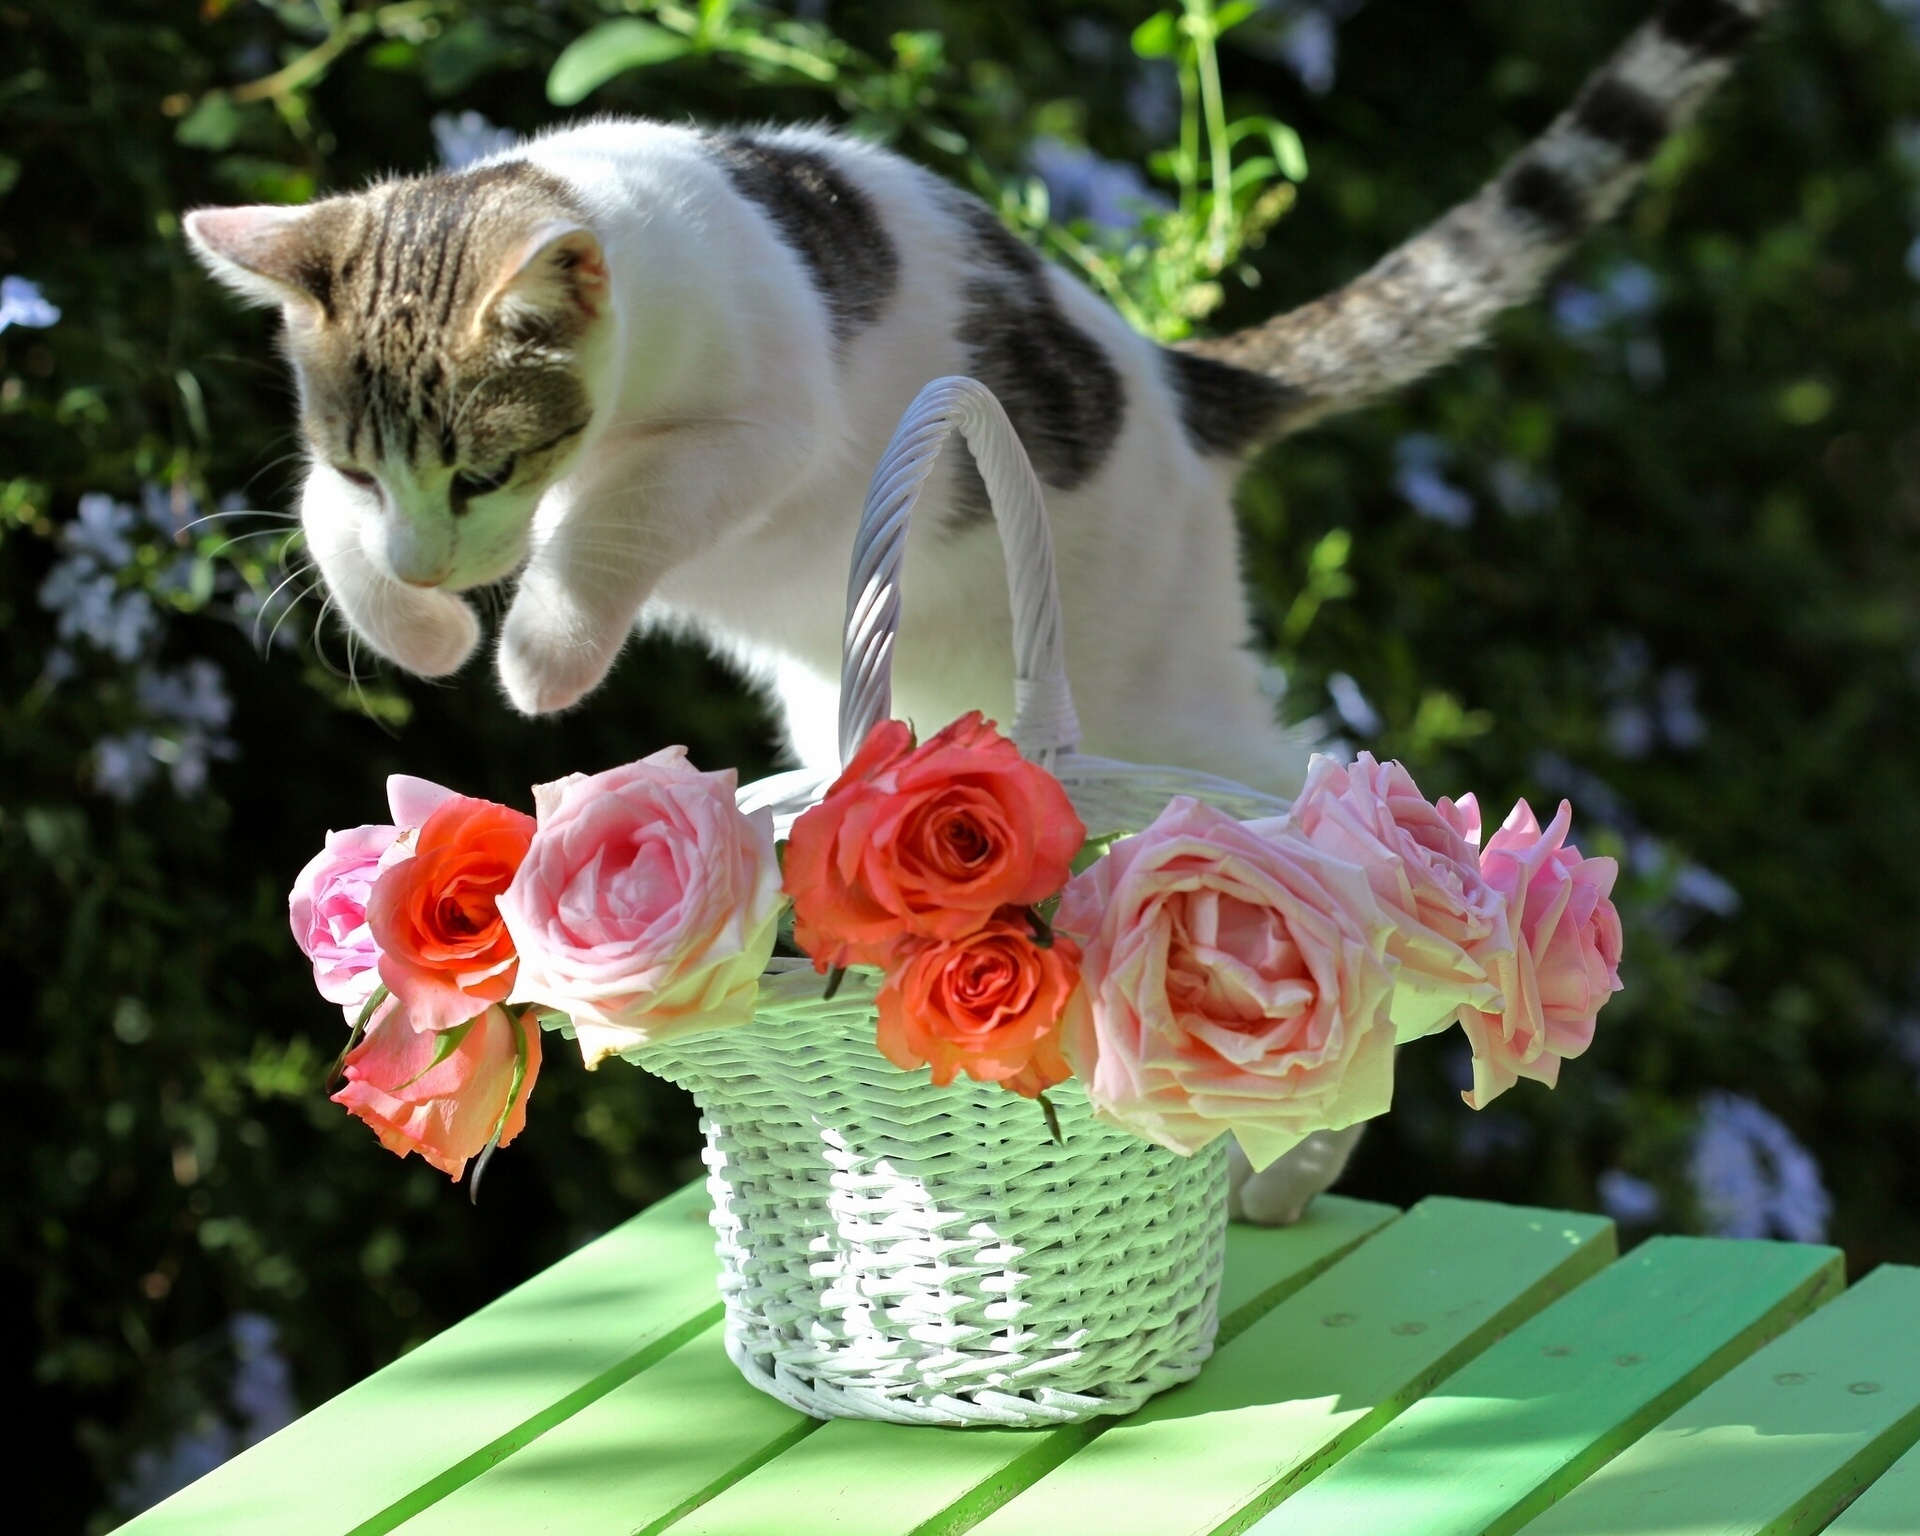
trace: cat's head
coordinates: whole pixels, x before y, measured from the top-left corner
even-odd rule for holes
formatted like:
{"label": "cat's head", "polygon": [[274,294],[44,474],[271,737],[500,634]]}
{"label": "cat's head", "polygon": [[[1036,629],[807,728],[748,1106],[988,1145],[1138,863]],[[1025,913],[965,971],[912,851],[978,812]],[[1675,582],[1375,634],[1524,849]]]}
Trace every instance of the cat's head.
{"label": "cat's head", "polygon": [[215,276],[249,300],[283,309],[286,348],[298,376],[301,423],[313,463],[305,514],[324,567],[348,548],[374,580],[451,593],[500,579],[521,563],[539,497],[567,468],[593,418],[596,372],[609,322],[610,288],[604,252],[563,183],[524,161],[508,161],[461,172],[398,180],[305,206],[202,209],[186,217],[191,246]]}

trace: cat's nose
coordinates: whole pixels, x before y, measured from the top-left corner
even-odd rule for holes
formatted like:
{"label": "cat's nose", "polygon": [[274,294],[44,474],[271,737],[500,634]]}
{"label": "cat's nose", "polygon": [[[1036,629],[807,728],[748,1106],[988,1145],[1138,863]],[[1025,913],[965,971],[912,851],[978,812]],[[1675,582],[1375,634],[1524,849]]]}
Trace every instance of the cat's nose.
{"label": "cat's nose", "polygon": [[386,546],[387,562],[395,578],[407,585],[419,588],[432,588],[440,585],[451,575],[453,563],[453,541],[448,530],[421,526],[410,521],[397,520],[387,529]]}

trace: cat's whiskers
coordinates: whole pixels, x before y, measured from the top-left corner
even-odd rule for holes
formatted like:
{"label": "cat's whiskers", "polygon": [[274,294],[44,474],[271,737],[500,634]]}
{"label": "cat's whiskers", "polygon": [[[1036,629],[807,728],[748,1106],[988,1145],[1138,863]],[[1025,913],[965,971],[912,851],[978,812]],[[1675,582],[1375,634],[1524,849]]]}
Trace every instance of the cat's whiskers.
{"label": "cat's whiskers", "polygon": [[[253,639],[261,654],[265,655],[270,648],[280,623],[320,584],[317,563],[310,559],[295,566],[263,599],[256,615],[253,627]],[[309,575],[315,576],[316,581],[289,600],[270,630],[264,643],[260,641],[258,625],[272,611],[275,600],[287,586]]]}

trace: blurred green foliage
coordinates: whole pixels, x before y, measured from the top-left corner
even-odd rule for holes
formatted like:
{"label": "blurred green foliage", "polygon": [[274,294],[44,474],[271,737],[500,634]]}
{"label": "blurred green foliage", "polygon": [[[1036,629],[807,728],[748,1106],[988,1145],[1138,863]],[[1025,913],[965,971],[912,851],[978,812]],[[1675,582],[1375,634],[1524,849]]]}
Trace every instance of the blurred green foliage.
{"label": "blurred green foliage", "polygon": [[[765,772],[774,747],[758,704],[699,652],[658,640],[635,646],[592,707],[559,722],[513,719],[482,667],[443,687],[371,671],[323,620],[284,521],[299,460],[269,317],[239,312],[185,257],[178,214],[204,202],[291,201],[435,162],[434,115],[471,111],[522,133],[589,109],[718,122],[825,118],[885,140],[995,199],[1004,215],[1162,336],[1238,325],[1327,290],[1473,189],[1551,116],[1646,7],[1644,1],[1379,0],[1156,12],[1149,0],[807,0],[786,9],[649,0],[0,0],[0,271],[39,282],[62,321],[0,335],[0,949],[13,1024],[0,1047],[11,1124],[0,1146],[1,1337],[33,1529],[104,1528],[130,1500],[129,1468],[207,1417],[231,1417],[220,1331],[246,1311],[277,1321],[301,1402],[315,1402],[692,1174],[697,1141],[690,1104],[637,1071],[548,1068],[524,1140],[496,1161],[480,1208],[416,1162],[399,1165],[323,1097],[341,1020],[313,996],[286,930],[282,893],[328,829],[378,816],[382,776],[403,769],[521,805],[530,783],[684,741],[702,763]],[[1243,490],[1248,571],[1291,714],[1412,766],[1428,792],[1574,799],[1582,845],[1623,858],[1629,985],[1554,1095],[1527,1084],[1478,1117],[1457,1101],[1458,1056],[1438,1042],[1405,1052],[1397,1111],[1368,1137],[1349,1188],[1402,1202],[1437,1189],[1592,1208],[1609,1174],[1651,1186],[1639,1231],[1706,1220],[1687,1173],[1702,1095],[1725,1088],[1767,1105],[1819,1159],[1854,1267],[1920,1254],[1920,420],[1920,287],[1908,261],[1920,223],[1920,69],[1903,0],[1798,0],[1759,43],[1722,101],[1660,156],[1646,192],[1487,347],[1404,398],[1284,445]],[[101,600],[149,602],[154,620],[124,651],[59,634],[38,593],[75,546],[65,529],[89,492],[135,504],[156,497]],[[1081,215],[1031,176],[1039,143],[1146,169],[1154,194],[1126,234]],[[170,786],[197,741],[154,700],[197,659],[216,662],[232,706],[206,788]],[[129,802],[101,794],[107,744],[137,742],[161,768]],[[1343,20],[1332,89],[1296,48],[1307,15]],[[181,526],[231,493],[244,514]]]}

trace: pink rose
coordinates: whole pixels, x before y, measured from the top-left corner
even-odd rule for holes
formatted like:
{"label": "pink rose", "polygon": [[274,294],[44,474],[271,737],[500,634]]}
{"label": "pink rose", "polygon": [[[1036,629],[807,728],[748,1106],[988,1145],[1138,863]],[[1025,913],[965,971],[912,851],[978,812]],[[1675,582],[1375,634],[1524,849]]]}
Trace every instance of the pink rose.
{"label": "pink rose", "polygon": [[511,1142],[524,1126],[526,1103],[536,1083],[541,1062],[540,1031],[530,1015],[517,1016],[496,1005],[448,1031],[428,1032],[412,1028],[397,999],[390,998],[377,1010],[362,1041],[345,1060],[346,1085],[332,1097],[375,1131],[384,1147],[402,1157],[416,1151],[435,1168],[457,1181],[469,1159],[480,1154],[498,1128],[502,1147]]}
{"label": "pink rose", "polygon": [[379,951],[367,923],[366,909],[372,884],[400,833],[396,826],[372,824],[327,834],[325,847],[300,873],[289,896],[289,915],[295,941],[312,963],[316,987],[325,1000],[343,1006],[351,1020],[356,1019],[381,982],[377,970]]}
{"label": "pink rose", "polygon": [[1528,804],[1522,799],[1489,843],[1480,860],[1485,881],[1504,896],[1517,949],[1517,985],[1508,989],[1504,1008],[1497,1011],[1464,1010],[1461,1018],[1474,1052],[1474,1088],[1463,1096],[1473,1108],[1482,1108],[1523,1076],[1554,1086],[1562,1060],[1580,1055],[1591,1043],[1598,1011],[1621,986],[1617,975],[1623,939],[1618,913],[1608,898],[1618,874],[1613,858],[1584,858],[1567,841],[1572,811],[1565,800],[1544,834]]}
{"label": "pink rose", "polygon": [[441,805],[455,796],[455,792],[432,782],[412,776],[395,774],[389,776],[386,787],[393,821],[400,828],[412,830],[421,827]]}
{"label": "pink rose", "polygon": [[1342,1127],[1385,1111],[1391,1098],[1394,1034],[1387,1010],[1394,979],[1386,948],[1395,924],[1380,908],[1362,871],[1295,837],[1266,835],[1190,798],[1178,797],[1143,833],[1120,842],[1066,888],[1056,926],[1082,942],[1083,999],[1069,1012],[1065,1051],[1101,1116],[1188,1155],[1232,1129],[1255,1167],[1264,1167],[1317,1129]]}
{"label": "pink rose", "polygon": [[372,824],[327,834],[326,846],[300,873],[289,895],[289,917],[296,943],[313,964],[316,986],[324,999],[342,1005],[350,1022],[355,1022],[381,981],[377,971],[380,952],[368,925],[366,913],[372,885],[382,871],[412,855],[416,830],[453,792],[426,780],[395,774],[386,781],[393,824]]}
{"label": "pink rose", "polygon": [[743,815],[736,807],[734,772],[699,773],[675,746],[637,762],[589,777],[576,775],[535,789],[537,829],[520,869],[498,904],[521,961],[512,1001],[537,1003],[570,1014],[587,1064],[679,1034],[746,1024],[753,1013],[759,977],[772,950],[782,902],[770,812]]}
{"label": "pink rose", "polygon": [[1464,1006],[1495,1011],[1518,978],[1505,898],[1482,877],[1479,854],[1480,816],[1474,797],[1429,804],[1403,766],[1361,753],[1351,768],[1316,754],[1290,816],[1280,823],[1333,857],[1361,866],[1378,901],[1395,925],[1387,947],[1399,970],[1390,1011],[1400,1043],[1431,1034],[1451,1024]]}

